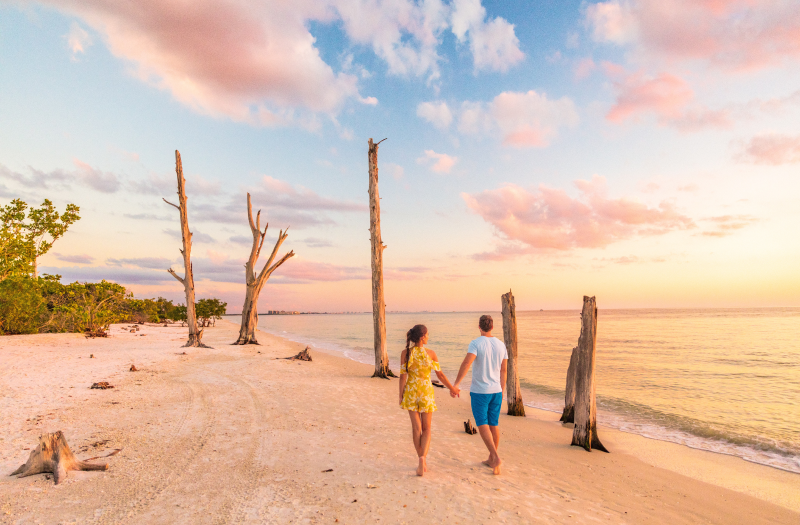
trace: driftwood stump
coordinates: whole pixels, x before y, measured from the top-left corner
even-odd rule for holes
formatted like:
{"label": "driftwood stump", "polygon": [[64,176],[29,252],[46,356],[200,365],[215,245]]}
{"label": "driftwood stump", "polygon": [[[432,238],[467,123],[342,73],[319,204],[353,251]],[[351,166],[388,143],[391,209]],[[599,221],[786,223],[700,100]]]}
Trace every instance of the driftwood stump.
{"label": "driftwood stump", "polygon": [[501,296],[503,325],[503,332],[504,342],[508,352],[509,357],[507,367],[507,393],[508,415],[525,417],[525,411],[521,394],[517,360],[518,356],[518,344],[517,329],[514,298],[511,289],[508,293]]}
{"label": "driftwood stump", "polygon": [[368,142],[368,156],[370,216],[372,291],[375,365],[374,377],[379,377],[383,378],[396,377],[389,368],[389,361],[387,349],[385,307],[383,271],[383,250],[387,247],[382,242],[380,220],[380,201],[378,185],[378,146],[382,140],[375,144],[371,137]]}
{"label": "driftwood stump", "polygon": [[71,451],[62,432],[46,433],[40,437],[39,445],[32,451],[27,462],[9,475],[16,475],[20,478],[43,473],[53,473],[56,485],[66,478],[69,470],[88,471],[108,470],[108,464],[94,464],[83,461],[77,460]]}
{"label": "driftwood stump", "polygon": [[574,422],[573,438],[571,445],[580,446],[589,451],[597,449],[605,452],[609,452],[601,443],[597,434],[596,417],[595,378],[595,361],[597,322],[597,310],[595,297],[584,296],[584,301],[581,319],[582,326],[578,344],[578,360],[576,368]]}
{"label": "driftwood stump", "polygon": [[478,431],[476,427],[472,424],[471,419],[468,419],[468,420],[464,422],[464,426],[465,430],[466,433],[472,435],[477,434]]}
{"label": "driftwood stump", "polygon": [[567,373],[565,393],[565,406],[560,421],[563,423],[574,423],[575,388],[576,375],[578,364],[579,355],[578,352],[578,347],[574,347],[572,351]]}

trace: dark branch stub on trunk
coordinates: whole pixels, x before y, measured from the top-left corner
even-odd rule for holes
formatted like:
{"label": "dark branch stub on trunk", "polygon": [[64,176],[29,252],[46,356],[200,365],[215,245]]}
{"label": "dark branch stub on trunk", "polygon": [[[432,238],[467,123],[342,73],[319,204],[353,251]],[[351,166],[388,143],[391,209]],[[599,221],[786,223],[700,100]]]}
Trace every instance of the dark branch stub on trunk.
{"label": "dark branch stub on trunk", "polygon": [[104,471],[108,469],[108,464],[94,464],[78,460],[71,451],[62,432],[58,431],[40,436],[37,448],[32,451],[27,462],[10,474],[11,476],[18,475],[20,478],[43,473],[53,473],[55,484],[58,484],[66,478],[70,470],[91,471]]}
{"label": "dark branch stub on trunk", "polygon": [[259,294],[271,274],[286,261],[295,255],[292,250],[287,253],[276,262],[274,262],[278,251],[288,235],[288,230],[281,230],[269,258],[258,275],[255,270],[268,227],[267,223],[262,233],[260,226],[260,210],[258,211],[254,222],[252,211],[251,196],[247,193],[247,206],[248,218],[253,240],[250,257],[245,265],[246,294],[242,312],[242,318],[239,336],[234,345],[258,344],[255,333],[258,321],[257,305]]}
{"label": "dark branch stub on trunk", "polygon": [[187,318],[187,323],[189,330],[189,337],[184,347],[197,347],[210,348],[202,343],[203,330],[198,328],[195,306],[195,292],[191,259],[192,235],[188,225],[187,198],[185,190],[185,179],[183,173],[180,152],[175,151],[179,206],[162,199],[168,204],[178,209],[180,213],[181,228],[183,248],[181,252],[183,256],[185,273],[183,279],[171,268],[167,271],[184,286],[186,298]]}
{"label": "dark branch stub on trunk", "polygon": [[509,293],[501,295],[503,326],[503,332],[504,342],[508,352],[509,357],[507,365],[507,393],[508,415],[517,416],[525,416],[525,411],[521,394],[520,383],[518,371],[518,346],[517,329],[514,297],[510,289]]}
{"label": "dark branch stub on trunk", "polygon": [[382,251],[387,247],[382,243],[380,223],[380,200],[378,186],[378,144],[371,137],[368,142],[368,155],[370,218],[371,261],[372,279],[372,295],[375,365],[373,377],[387,378],[396,377],[390,369],[387,350],[385,308]]}
{"label": "dark branch stub on trunk", "polygon": [[572,351],[567,373],[565,393],[565,406],[560,421],[563,423],[574,423],[575,388],[576,375],[578,364],[579,355],[578,352],[578,347],[574,347]]}
{"label": "dark branch stub on trunk", "polygon": [[581,317],[581,332],[578,344],[578,358],[575,379],[575,396],[573,437],[571,445],[580,446],[589,451],[597,449],[605,452],[609,452],[601,443],[597,434],[595,387],[595,363],[597,320],[597,310],[595,297],[584,296],[584,302]]}

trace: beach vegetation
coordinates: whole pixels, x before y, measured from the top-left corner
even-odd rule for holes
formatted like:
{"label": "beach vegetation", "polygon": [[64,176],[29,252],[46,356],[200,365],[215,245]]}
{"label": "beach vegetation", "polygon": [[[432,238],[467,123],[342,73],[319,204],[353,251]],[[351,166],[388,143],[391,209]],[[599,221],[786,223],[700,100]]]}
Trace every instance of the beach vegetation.
{"label": "beach vegetation", "polygon": [[0,232],[0,281],[9,276],[26,276],[37,277],[37,259],[51,249],[55,241],[64,235],[70,226],[80,219],[80,208],[73,204],[67,204],[64,213],[59,213],[51,201],[46,198],[39,208],[33,208],[20,199],[15,199],[0,209],[0,217],[2,221],[2,228]]}
{"label": "beach vegetation", "polygon": [[226,312],[227,303],[223,302],[215,298],[209,299],[200,299],[196,305],[196,311],[199,323],[202,327],[213,326],[216,320],[221,318]]}

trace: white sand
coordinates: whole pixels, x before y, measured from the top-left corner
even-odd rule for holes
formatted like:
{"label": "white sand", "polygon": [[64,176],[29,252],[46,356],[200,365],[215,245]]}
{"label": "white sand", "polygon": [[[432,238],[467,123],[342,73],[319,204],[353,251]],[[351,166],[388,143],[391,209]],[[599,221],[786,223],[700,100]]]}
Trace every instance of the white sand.
{"label": "white sand", "polygon": [[[370,378],[371,367],[314,351],[312,364],[273,359],[296,354],[301,345],[260,333],[261,346],[233,347],[237,327],[224,321],[206,330],[205,341],[215,349],[190,349],[182,356],[186,328],[148,326],[135,335],[114,326],[110,338],[91,340],[72,334],[0,337],[0,485],[0,523],[335,523],[473,523],[502,522],[593,523],[800,523],[800,476],[727,457],[601,428],[601,439],[613,453],[588,452],[569,446],[571,430],[558,424],[556,414],[528,409],[529,418],[501,417],[504,475],[496,477],[478,463],[487,455],[479,437],[464,434],[462,422],[469,416],[469,404],[438,391],[428,475],[418,479],[407,414],[397,409],[397,382]],[[62,430],[79,458],[97,456],[122,446],[123,452],[111,458],[108,472],[73,472],[59,487],[42,475],[19,479],[6,476],[26,460],[40,433]],[[87,388],[96,381],[108,381],[117,387],[106,391]],[[133,362],[141,371],[127,371]]]}

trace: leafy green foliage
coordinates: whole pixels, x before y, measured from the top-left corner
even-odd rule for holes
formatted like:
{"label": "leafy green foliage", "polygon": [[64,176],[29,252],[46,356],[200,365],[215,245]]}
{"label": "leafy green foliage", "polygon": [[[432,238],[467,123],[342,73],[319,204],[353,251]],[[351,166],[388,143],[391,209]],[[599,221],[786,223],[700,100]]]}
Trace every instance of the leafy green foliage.
{"label": "leafy green foliage", "polygon": [[187,321],[187,307],[184,305],[177,305],[169,311],[168,315],[168,319],[175,321],[179,321],[183,323]]}
{"label": "leafy green foliage", "polygon": [[0,333],[13,334],[28,334],[38,332],[47,313],[47,306],[42,294],[41,286],[38,280],[25,276],[13,276],[0,281]]}
{"label": "leafy green foliage", "polygon": [[2,219],[2,228],[0,232],[0,280],[12,275],[19,276],[26,275],[35,276],[37,258],[49,251],[55,241],[66,233],[70,225],[80,219],[78,206],[69,203],[63,213],[59,213],[51,201],[46,198],[40,208],[28,208],[28,204],[19,199],[15,199],[0,209],[0,219]]}
{"label": "leafy green foliage", "polygon": [[215,298],[210,299],[200,299],[196,304],[196,314],[201,326],[205,327],[212,323],[217,319],[221,319],[221,315],[225,315],[226,311],[227,303],[223,302]]}

